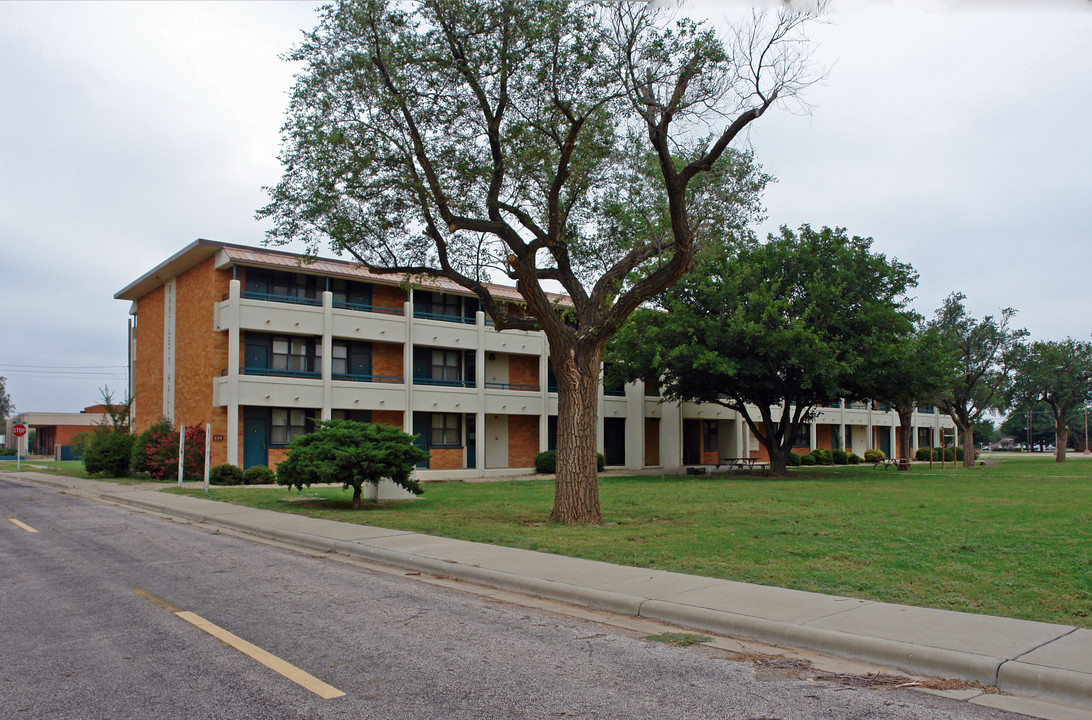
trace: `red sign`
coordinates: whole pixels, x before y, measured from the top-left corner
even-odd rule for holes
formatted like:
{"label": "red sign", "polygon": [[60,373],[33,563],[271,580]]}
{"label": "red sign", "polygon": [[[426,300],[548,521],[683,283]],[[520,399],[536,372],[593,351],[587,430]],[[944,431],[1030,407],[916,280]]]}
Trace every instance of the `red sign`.
{"label": "red sign", "polygon": [[27,433],[27,425],[20,423],[18,424],[13,424],[11,428],[12,435],[15,437],[24,437]]}

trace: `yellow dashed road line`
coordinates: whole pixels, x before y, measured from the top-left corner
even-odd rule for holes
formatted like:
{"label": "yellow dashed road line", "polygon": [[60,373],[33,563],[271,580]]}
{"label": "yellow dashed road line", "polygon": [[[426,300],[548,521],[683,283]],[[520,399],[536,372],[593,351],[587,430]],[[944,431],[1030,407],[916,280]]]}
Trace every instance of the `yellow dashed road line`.
{"label": "yellow dashed road line", "polygon": [[343,696],[346,694],[270,653],[250,643],[192,612],[180,610],[169,603],[141,589],[133,589],[135,594],[157,604],[212,636],[301,686],[325,699],[330,699]]}
{"label": "yellow dashed road line", "polygon": [[20,521],[14,518],[8,518],[8,520],[12,523],[28,532],[33,533],[38,533],[39,531]]}

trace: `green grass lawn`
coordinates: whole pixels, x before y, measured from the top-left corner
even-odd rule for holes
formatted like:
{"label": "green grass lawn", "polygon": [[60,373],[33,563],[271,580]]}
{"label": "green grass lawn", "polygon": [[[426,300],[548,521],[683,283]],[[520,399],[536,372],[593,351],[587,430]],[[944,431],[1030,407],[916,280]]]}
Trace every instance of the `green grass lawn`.
{"label": "green grass lawn", "polygon": [[884,601],[1092,627],[1092,461],[1077,457],[1060,466],[1049,459],[1003,459],[969,470],[916,465],[909,474],[863,466],[796,469],[789,479],[742,475],[609,477],[599,480],[605,527],[547,524],[553,496],[553,481],[426,484],[424,496],[415,501],[368,504],[359,512],[349,510],[350,492],[328,486],[299,492],[265,488],[213,488],[211,498],[251,506],[618,563]]}
{"label": "green grass lawn", "polygon": [[[85,468],[83,462],[79,460],[71,461],[60,461],[31,459],[21,461],[21,471],[30,471],[81,478],[90,478]],[[98,476],[94,479],[123,485],[159,482],[145,476],[139,477],[111,478]],[[12,461],[3,461],[0,465],[0,471],[16,471],[16,463]]]}

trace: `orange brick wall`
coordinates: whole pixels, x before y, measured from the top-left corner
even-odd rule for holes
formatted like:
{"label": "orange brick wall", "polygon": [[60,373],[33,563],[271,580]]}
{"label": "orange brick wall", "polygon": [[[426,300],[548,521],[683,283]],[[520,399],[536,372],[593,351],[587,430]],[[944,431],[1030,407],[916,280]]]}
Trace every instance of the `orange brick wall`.
{"label": "orange brick wall", "polygon": [[[404,353],[402,344],[375,342],[372,345],[372,371],[373,375],[393,377],[404,377]],[[398,425],[402,425],[400,419]]]}
{"label": "orange brick wall", "polygon": [[[396,309],[400,311],[403,310],[406,299],[406,291],[399,287],[386,285],[374,284],[372,287],[372,305],[379,307]],[[402,375],[399,371],[398,375]]]}
{"label": "orange brick wall", "polygon": [[431,456],[429,463],[429,469],[434,470],[457,469],[463,468],[463,448],[434,448],[429,451]]}
{"label": "orange brick wall", "polygon": [[521,355],[509,355],[509,383],[513,385],[525,385],[540,386],[539,373],[539,362],[537,356]]}
{"label": "orange brick wall", "polygon": [[534,457],[539,453],[539,415],[508,415],[508,467],[515,468],[529,468],[534,466]]}
{"label": "orange brick wall", "polygon": [[827,424],[816,424],[816,442],[818,448],[828,449],[832,449],[833,434],[831,425]]}
{"label": "orange brick wall", "polygon": [[403,427],[404,415],[403,411],[375,410],[372,413],[372,422],[378,424],[382,424],[401,429]]}
{"label": "orange brick wall", "polygon": [[162,416],[163,378],[162,374],[163,357],[164,291],[162,285],[136,301],[135,355],[133,365],[134,387],[134,411],[133,430],[139,433],[147,429]]}
{"label": "orange brick wall", "polygon": [[[228,290],[231,277],[230,272],[215,269],[213,259],[209,258],[178,277],[176,295],[175,410],[175,425],[190,425],[211,423],[213,435],[224,435],[227,431],[226,424],[227,416],[226,407],[213,407],[213,383],[228,362],[228,334],[214,329],[216,303]],[[226,461],[226,442],[212,442],[211,463],[215,465]]]}
{"label": "orange brick wall", "polygon": [[659,442],[660,422],[659,418],[645,418],[644,459],[645,466],[656,466],[660,465],[660,455]]}
{"label": "orange brick wall", "polygon": [[286,459],[288,452],[287,448],[270,448],[268,451],[268,466],[275,471],[278,464],[282,462]]}

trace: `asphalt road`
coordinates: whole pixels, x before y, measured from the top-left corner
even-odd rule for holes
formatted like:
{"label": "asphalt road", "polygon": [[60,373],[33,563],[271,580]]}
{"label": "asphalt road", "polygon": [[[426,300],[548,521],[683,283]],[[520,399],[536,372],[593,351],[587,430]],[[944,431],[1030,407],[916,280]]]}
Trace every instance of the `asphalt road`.
{"label": "asphalt road", "polygon": [[[110,718],[490,718],[728,718],[745,720],[1013,718],[1017,716],[905,690],[864,688],[800,679],[797,675],[725,659],[706,648],[680,648],[649,642],[618,628],[501,602],[305,552],[298,552],[41,488],[0,480],[0,657],[0,718]],[[246,655],[177,614],[190,612],[291,665],[283,670],[304,685]]]}

